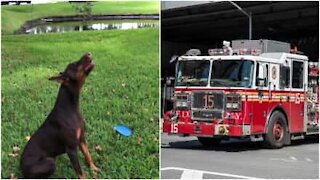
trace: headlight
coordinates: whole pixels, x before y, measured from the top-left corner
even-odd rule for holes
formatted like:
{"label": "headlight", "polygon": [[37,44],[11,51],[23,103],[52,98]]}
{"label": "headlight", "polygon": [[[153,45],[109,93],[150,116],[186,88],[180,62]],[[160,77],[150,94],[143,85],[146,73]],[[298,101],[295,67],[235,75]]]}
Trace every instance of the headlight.
{"label": "headlight", "polygon": [[177,101],[176,103],[176,107],[185,108],[189,107],[188,106],[188,103],[185,101]]}
{"label": "headlight", "polygon": [[188,94],[176,94],[175,101],[175,108],[180,109],[185,109],[189,108],[190,103],[190,99]]}
{"label": "headlight", "polygon": [[226,103],[226,108],[229,109],[239,109],[239,104],[237,103]]}
{"label": "headlight", "polygon": [[241,96],[242,95],[238,94],[232,93],[234,94],[230,94],[226,95],[226,103],[225,107],[227,111],[241,111],[241,104],[242,106]]}

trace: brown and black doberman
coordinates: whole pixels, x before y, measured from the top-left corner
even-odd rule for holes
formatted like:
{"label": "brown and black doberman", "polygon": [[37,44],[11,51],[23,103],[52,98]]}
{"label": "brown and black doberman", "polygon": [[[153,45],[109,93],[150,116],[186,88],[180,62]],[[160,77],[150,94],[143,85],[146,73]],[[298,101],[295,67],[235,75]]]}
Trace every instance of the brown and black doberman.
{"label": "brown and black doberman", "polygon": [[79,178],[84,178],[84,173],[81,169],[77,152],[79,146],[85,157],[86,161],[91,168],[96,171],[100,171],[94,164],[86,144],[84,135],[85,127],[84,120],[80,112],[79,101],[81,88],[84,84],[87,77],[94,67],[91,53],[87,53],[81,57],[81,59],[68,65],[65,71],[56,76],[49,78],[49,80],[57,81],[61,84],[56,102],[53,109],[39,129],[32,135],[24,150],[21,158],[20,165],[24,178],[46,178],[52,175],[55,170],[55,157],[66,152],[78,177]]}

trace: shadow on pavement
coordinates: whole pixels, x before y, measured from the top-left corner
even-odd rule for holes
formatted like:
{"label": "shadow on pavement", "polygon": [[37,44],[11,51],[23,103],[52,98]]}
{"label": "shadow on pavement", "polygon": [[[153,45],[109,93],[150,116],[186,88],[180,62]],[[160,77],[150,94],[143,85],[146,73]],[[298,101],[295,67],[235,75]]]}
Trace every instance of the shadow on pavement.
{"label": "shadow on pavement", "polygon": [[[267,149],[263,146],[262,142],[252,142],[248,139],[231,139],[226,141],[222,141],[219,145],[212,147],[205,147],[200,144],[197,140],[181,141],[171,142],[167,145],[163,144],[162,143],[161,148],[185,149],[192,150],[199,150],[218,151],[235,152],[260,150]],[[300,140],[292,140],[290,146],[286,146],[283,148],[289,148],[293,146],[298,146],[310,144],[314,144],[319,143],[319,137],[320,136],[317,135],[313,136],[308,136],[307,138]]]}

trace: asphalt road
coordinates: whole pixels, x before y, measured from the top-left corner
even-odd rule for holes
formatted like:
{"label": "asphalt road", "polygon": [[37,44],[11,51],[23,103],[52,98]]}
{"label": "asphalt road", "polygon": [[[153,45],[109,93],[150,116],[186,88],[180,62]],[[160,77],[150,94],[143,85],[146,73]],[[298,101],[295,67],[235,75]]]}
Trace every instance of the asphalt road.
{"label": "asphalt road", "polygon": [[255,143],[244,140],[237,140],[223,141],[218,147],[210,148],[205,148],[199,143],[195,137],[189,137],[169,136],[162,133],[161,140],[161,178],[164,179],[236,179],[248,178],[289,179],[319,179],[319,138],[314,137],[302,140],[293,141],[292,144],[281,149],[264,149],[259,143]]}

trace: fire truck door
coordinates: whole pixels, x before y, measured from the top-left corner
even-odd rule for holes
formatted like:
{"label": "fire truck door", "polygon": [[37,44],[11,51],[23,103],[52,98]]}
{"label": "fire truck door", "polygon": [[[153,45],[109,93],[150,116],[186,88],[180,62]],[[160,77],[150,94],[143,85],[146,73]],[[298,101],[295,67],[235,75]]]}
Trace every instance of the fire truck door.
{"label": "fire truck door", "polygon": [[[270,89],[269,76],[269,65],[270,64],[266,63],[257,62],[256,67],[256,79],[255,86],[257,87],[255,93],[251,95],[251,99],[249,98],[251,102],[252,108],[252,114],[251,131],[253,134],[257,134],[264,133],[264,129],[267,115],[268,114],[269,96],[269,87]],[[264,78],[259,77],[259,71],[265,71],[264,74]]]}
{"label": "fire truck door", "polygon": [[304,77],[304,63],[303,61],[293,60],[292,63],[292,72],[291,77],[292,81],[291,82],[292,92],[290,96],[291,100],[290,102],[291,106],[290,118],[289,121],[290,121],[289,126],[291,132],[302,132],[304,127],[304,101],[301,99],[304,99],[304,80],[305,82],[307,77]]}

